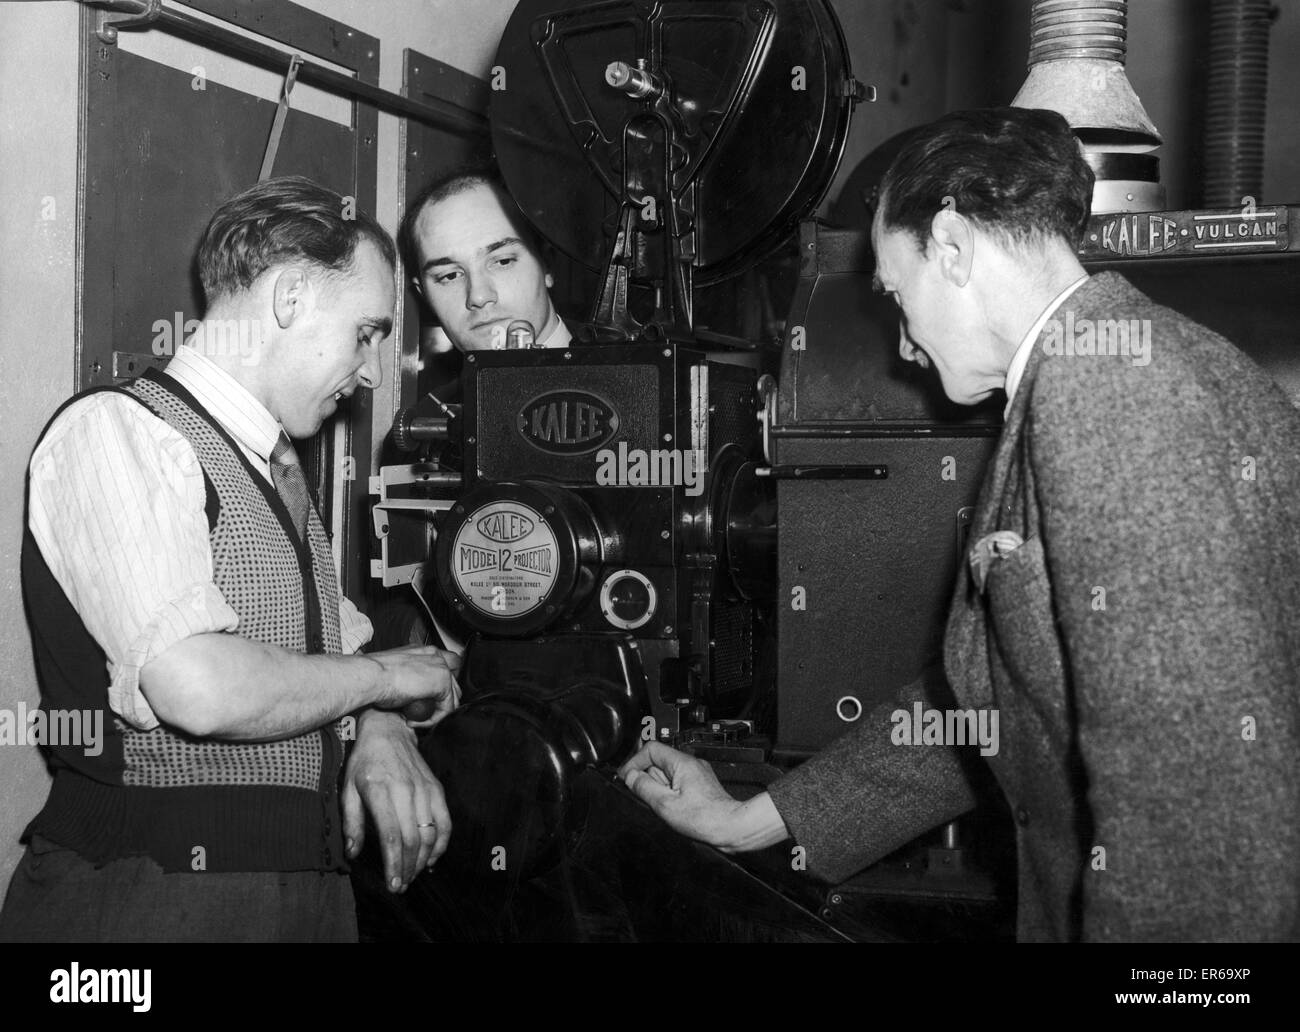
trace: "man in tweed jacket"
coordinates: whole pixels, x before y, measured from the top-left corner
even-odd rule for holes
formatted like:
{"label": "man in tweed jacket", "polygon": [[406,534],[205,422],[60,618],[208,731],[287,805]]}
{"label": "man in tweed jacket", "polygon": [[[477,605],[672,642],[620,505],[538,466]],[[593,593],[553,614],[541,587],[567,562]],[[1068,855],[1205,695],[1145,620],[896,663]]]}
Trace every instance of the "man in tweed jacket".
{"label": "man in tweed jacket", "polygon": [[[1264,373],[1218,335],[1152,302],[1113,272],[1087,278],[1075,257],[1093,180],[1063,119],[1051,112],[1006,109],[946,115],[907,146],[885,178],[873,232],[879,286],[902,308],[902,355],[937,369],[949,398],[972,405],[1002,387],[1009,398],[1004,430],[983,484],[945,635],[946,684],[918,682],[864,718],[824,752],[744,804],[729,799],[703,765],[657,745],[641,753],[624,770],[632,788],[680,830],[731,851],[763,847],[790,835],[806,849],[810,870],[837,881],[971,807],[960,748],[898,743],[896,711],[953,707],[1000,715],[998,751],[987,758],[1015,818],[1018,849],[1018,936],[1023,940],[1275,940],[1300,938],[1300,415]],[[668,774],[669,787],[645,775],[653,766]]]}

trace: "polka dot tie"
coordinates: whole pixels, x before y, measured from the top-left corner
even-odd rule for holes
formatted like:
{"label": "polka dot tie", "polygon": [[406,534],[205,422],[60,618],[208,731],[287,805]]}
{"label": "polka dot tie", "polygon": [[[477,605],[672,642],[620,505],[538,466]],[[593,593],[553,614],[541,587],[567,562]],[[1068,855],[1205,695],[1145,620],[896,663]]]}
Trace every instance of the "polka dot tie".
{"label": "polka dot tie", "polygon": [[305,476],[294,448],[288,437],[282,432],[270,457],[270,465],[273,484],[288,509],[301,541],[306,542],[306,530],[310,503]]}

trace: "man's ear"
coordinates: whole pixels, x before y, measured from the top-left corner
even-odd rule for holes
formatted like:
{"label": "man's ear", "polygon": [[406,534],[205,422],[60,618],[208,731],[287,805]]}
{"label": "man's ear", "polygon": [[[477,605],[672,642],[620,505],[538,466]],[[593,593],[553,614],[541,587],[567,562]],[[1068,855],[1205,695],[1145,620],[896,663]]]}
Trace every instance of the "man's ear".
{"label": "man's ear", "polygon": [[941,272],[954,286],[965,287],[970,278],[973,265],[975,238],[973,225],[955,209],[946,206],[935,214],[931,223],[931,242],[936,248]]}
{"label": "man's ear", "polygon": [[278,326],[282,329],[286,329],[296,320],[304,315],[307,292],[307,278],[305,272],[297,267],[289,267],[281,270],[276,276],[273,288],[273,311]]}

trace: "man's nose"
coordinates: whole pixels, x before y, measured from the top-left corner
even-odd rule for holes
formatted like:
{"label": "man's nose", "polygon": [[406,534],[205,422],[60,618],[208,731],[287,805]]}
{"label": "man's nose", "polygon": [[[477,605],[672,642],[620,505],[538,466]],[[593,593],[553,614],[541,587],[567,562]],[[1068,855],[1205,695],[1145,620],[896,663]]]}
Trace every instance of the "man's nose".
{"label": "man's nose", "polygon": [[467,306],[474,309],[478,309],[497,300],[497,296],[490,277],[484,273],[468,276]]}
{"label": "man's nose", "polygon": [[377,348],[367,349],[366,358],[358,374],[359,381],[362,386],[372,390],[377,389],[382,383],[383,377],[382,368]]}

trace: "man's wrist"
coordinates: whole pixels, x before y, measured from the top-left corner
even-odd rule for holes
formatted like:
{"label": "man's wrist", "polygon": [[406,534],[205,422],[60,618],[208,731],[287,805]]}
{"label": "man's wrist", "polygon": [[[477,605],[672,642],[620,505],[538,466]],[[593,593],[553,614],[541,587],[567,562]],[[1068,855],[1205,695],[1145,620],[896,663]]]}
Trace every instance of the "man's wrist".
{"label": "man's wrist", "polygon": [[399,728],[414,738],[416,734],[409,727],[403,717],[397,712],[372,707],[368,707],[359,711],[357,724],[358,736],[367,729],[391,733]]}
{"label": "man's wrist", "polygon": [[352,658],[356,660],[365,662],[364,673],[364,696],[368,699],[367,708],[373,708],[379,706],[388,701],[385,695],[387,687],[387,670],[382,661],[372,655],[364,653],[357,653]]}
{"label": "man's wrist", "polygon": [[768,793],[764,792],[739,804],[729,828],[729,834],[723,848],[737,852],[748,852],[762,849],[785,840],[789,835],[784,821]]}

